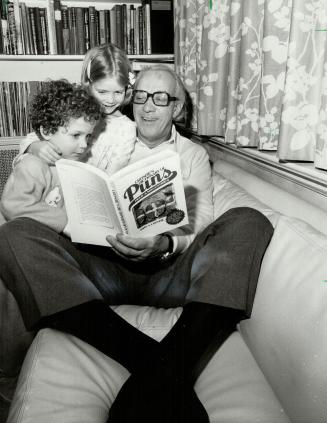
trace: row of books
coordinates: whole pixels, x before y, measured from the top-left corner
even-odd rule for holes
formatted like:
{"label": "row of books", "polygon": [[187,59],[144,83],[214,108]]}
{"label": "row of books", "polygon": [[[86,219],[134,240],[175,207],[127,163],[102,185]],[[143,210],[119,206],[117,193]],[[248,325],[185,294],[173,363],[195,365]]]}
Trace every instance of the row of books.
{"label": "row of books", "polygon": [[32,131],[28,117],[28,109],[30,100],[46,82],[34,81],[28,82],[0,82],[0,137],[5,137],[22,136]]}
{"label": "row of books", "polygon": [[132,55],[140,55],[158,53],[173,53],[173,15],[172,0],[142,0],[142,5],[124,4],[115,4],[109,9],[99,9],[94,6],[84,7],[73,7],[65,5],[59,0],[47,0],[43,3],[45,7],[30,6],[24,2],[17,0],[2,0],[0,35],[0,54],[70,54],[76,54],[83,55],[88,49],[100,44],[111,42]]}

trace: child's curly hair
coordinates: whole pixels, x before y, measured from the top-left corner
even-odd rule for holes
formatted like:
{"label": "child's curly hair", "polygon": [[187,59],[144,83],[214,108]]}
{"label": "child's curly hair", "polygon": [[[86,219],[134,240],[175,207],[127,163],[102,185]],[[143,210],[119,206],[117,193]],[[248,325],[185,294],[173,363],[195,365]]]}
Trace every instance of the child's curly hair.
{"label": "child's curly hair", "polygon": [[42,138],[40,131],[41,126],[44,134],[53,134],[57,131],[59,127],[64,127],[68,125],[71,118],[77,119],[82,117],[87,121],[93,123],[99,120],[101,116],[101,107],[95,99],[84,89],[79,85],[70,83],[64,79],[47,81],[40,91],[34,97],[30,105],[29,112],[30,119],[33,130]]}

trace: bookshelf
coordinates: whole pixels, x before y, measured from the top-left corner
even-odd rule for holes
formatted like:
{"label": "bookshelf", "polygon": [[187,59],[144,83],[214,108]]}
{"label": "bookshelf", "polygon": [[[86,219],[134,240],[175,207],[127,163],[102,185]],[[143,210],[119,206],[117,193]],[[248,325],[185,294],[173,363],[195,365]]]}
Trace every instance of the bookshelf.
{"label": "bookshelf", "polygon": [[[72,82],[80,82],[81,68],[84,54],[60,54],[17,54],[18,50],[13,54],[0,54],[0,146],[2,141],[10,143],[10,139],[25,134],[26,121],[27,117],[28,100],[32,88],[28,85],[33,81],[44,81],[48,79],[55,79],[64,78]],[[98,0],[94,1],[82,0],[60,0],[61,5],[74,8],[83,8],[85,13],[90,17],[89,8],[94,7],[96,11],[111,10],[118,5],[125,5],[128,11],[140,7],[144,8],[146,2],[150,7],[150,17],[154,16],[153,21],[156,25],[160,11],[156,7],[164,5],[163,16],[167,16],[167,5],[170,5],[171,14],[173,11],[173,0],[129,0],[119,1]],[[146,54],[127,54],[133,65],[133,71],[138,71],[149,64],[164,63],[172,67],[174,66],[174,52],[160,54],[160,53]],[[19,4],[25,3],[26,6],[33,8],[49,8],[51,3],[58,0],[2,0],[2,4],[7,1],[19,8]],[[47,30],[49,41],[52,36],[56,37],[54,20],[52,25],[48,26]],[[99,44],[99,28],[98,37],[95,45]],[[153,3],[155,9],[152,16],[152,7]],[[47,17],[50,19],[51,14],[47,13]],[[3,22],[3,18],[0,22],[1,29]],[[150,27],[148,31],[149,37],[151,34]],[[168,38],[162,32],[163,38]]]}

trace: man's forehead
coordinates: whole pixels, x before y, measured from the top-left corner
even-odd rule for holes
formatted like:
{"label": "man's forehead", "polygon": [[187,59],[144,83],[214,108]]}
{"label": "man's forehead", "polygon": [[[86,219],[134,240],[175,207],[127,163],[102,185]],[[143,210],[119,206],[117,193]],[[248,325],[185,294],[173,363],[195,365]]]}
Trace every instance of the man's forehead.
{"label": "man's forehead", "polygon": [[151,88],[151,91],[169,91],[174,88],[175,82],[173,77],[168,72],[160,70],[155,70],[151,71],[146,71],[139,81],[137,89],[142,89],[146,90]]}

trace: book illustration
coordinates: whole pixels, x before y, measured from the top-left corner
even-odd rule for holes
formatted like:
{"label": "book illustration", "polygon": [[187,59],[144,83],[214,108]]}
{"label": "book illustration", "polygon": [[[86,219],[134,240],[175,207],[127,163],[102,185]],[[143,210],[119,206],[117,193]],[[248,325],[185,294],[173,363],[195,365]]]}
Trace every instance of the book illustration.
{"label": "book illustration", "polygon": [[178,219],[171,219],[172,212],[176,211],[177,206],[173,184],[169,184],[169,185],[163,188],[154,194],[150,196],[133,207],[133,212],[135,219],[137,227],[139,228],[157,220],[165,218],[166,222],[174,224],[180,223],[186,214],[179,215]]}

